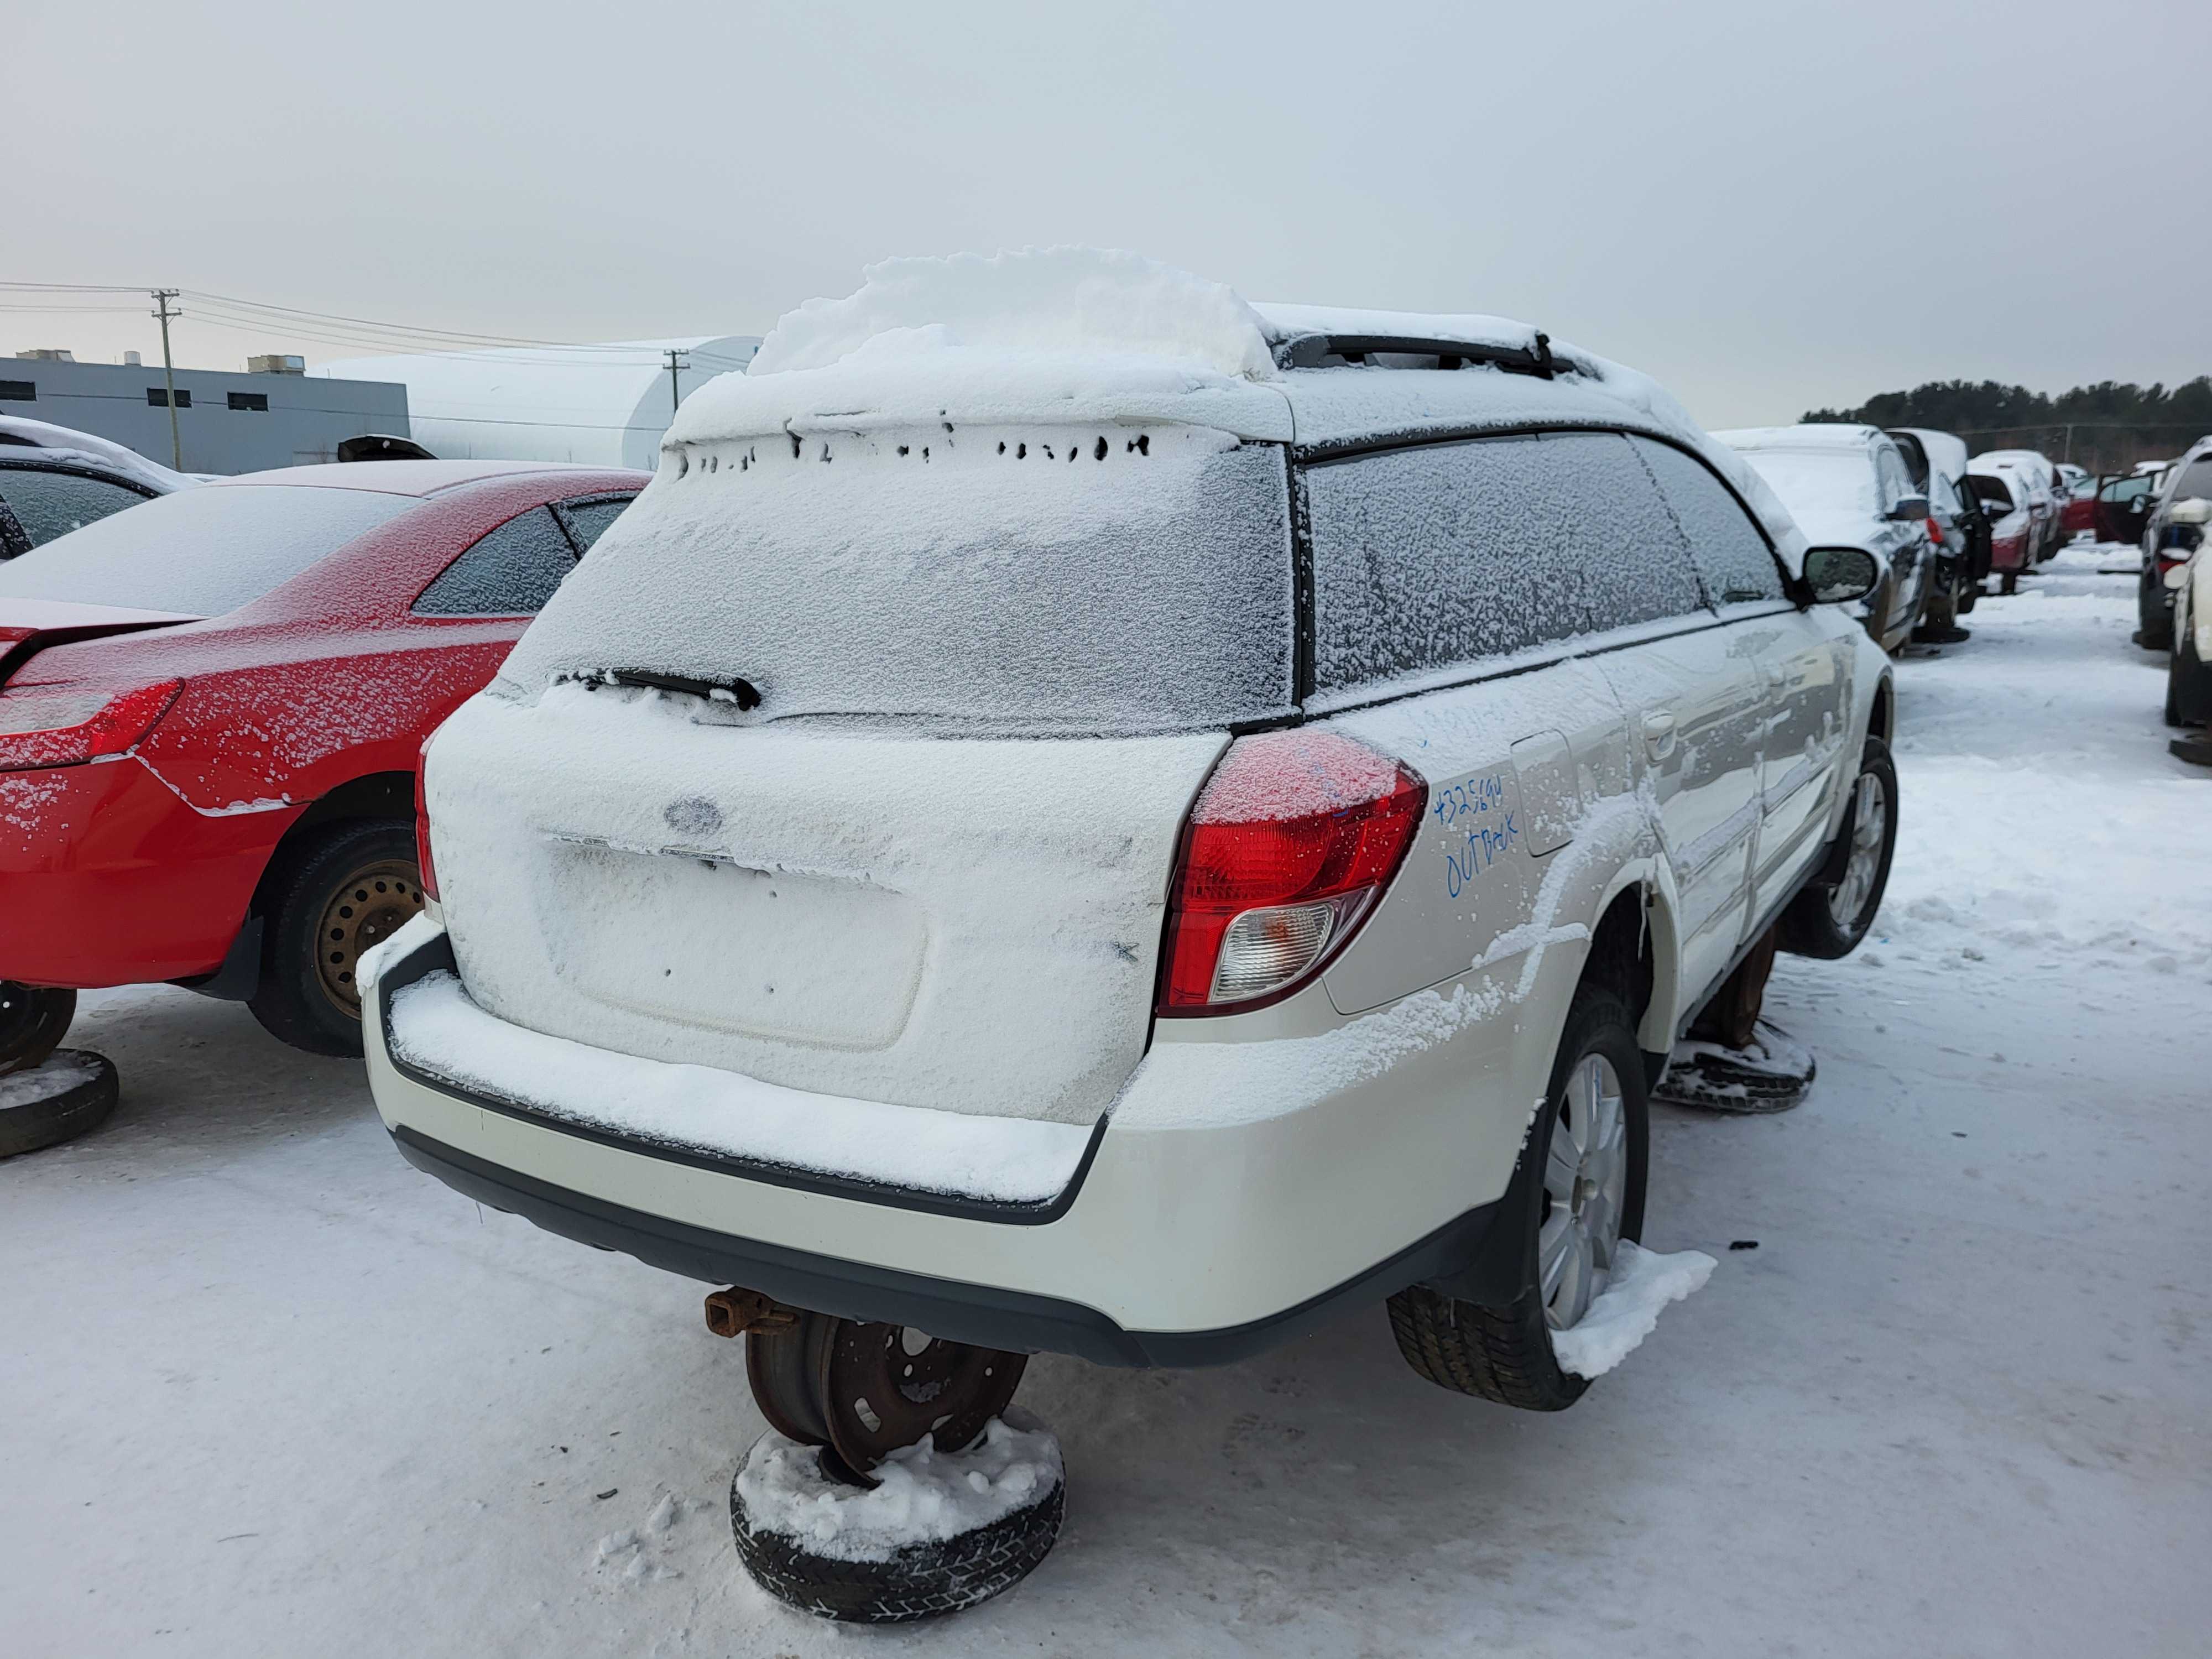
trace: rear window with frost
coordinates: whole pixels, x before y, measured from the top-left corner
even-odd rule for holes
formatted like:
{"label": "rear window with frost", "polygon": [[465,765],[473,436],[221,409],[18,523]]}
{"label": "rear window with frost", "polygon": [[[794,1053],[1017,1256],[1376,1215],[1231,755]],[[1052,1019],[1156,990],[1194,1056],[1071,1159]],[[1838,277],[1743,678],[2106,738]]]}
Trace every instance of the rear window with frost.
{"label": "rear window with frost", "polygon": [[22,596],[215,617],[250,604],[356,538],[420,504],[417,497],[349,489],[273,485],[223,485],[180,490],[84,526],[0,565],[0,598]]}
{"label": "rear window with frost", "polygon": [[653,484],[601,538],[526,634],[500,678],[532,692],[560,678],[628,671],[757,687],[763,715],[915,718],[997,730],[1138,731],[1195,728],[1282,714],[1291,707],[1292,595],[1285,463],[1281,449],[1188,428],[1152,430],[982,432],[888,439],[807,440],[799,456],[786,439],[702,447]]}

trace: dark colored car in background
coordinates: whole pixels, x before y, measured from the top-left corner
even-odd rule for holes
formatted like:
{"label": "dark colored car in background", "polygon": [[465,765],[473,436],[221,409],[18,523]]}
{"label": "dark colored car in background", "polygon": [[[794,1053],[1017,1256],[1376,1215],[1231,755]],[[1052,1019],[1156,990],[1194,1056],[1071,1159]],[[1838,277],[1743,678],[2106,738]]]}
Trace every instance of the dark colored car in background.
{"label": "dark colored car in background", "polygon": [[358,956],[409,918],[421,902],[414,825],[414,772],[422,742],[453,708],[487,682],[536,611],[644,482],[636,471],[509,462],[398,461],[287,468],[182,489],[0,564],[0,1072],[39,1062],[65,1030],[77,989],[163,980],[244,1001],[283,1040],[315,1053],[359,1053]]}

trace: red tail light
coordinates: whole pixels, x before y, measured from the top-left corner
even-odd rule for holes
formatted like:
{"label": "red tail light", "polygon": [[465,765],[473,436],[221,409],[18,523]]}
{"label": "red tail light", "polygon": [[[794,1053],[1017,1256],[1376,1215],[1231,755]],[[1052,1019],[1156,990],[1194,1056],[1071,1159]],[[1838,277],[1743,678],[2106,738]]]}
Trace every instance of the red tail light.
{"label": "red tail light", "polygon": [[173,679],[126,690],[61,687],[20,690],[0,696],[0,770],[68,766],[127,752],[146,735],[179,694],[182,682]]}
{"label": "red tail light", "polygon": [[1937,519],[1931,515],[1926,519],[1926,530],[1933,545],[1941,546],[1944,544],[1945,539],[1943,530]]}
{"label": "red tail light", "polygon": [[439,896],[432,857],[429,822],[425,789],[425,771],[428,752],[434,732],[419,744],[415,776],[415,823],[418,864],[419,884],[424,895],[432,901],[438,901]]}
{"label": "red tail light", "polygon": [[1427,785],[1407,767],[1340,735],[1316,730],[1291,730],[1239,739],[1228,750],[1193,808],[1172,884],[1158,1012],[1163,1016],[1209,1015],[1258,1007],[1287,996],[1305,984],[1349,943],[1402,861],[1426,809]]}

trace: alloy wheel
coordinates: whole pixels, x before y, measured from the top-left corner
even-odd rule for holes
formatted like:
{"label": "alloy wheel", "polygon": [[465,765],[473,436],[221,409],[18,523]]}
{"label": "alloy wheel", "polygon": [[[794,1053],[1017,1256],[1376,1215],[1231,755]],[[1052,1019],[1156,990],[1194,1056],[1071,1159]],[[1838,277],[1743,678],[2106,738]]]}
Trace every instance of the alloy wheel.
{"label": "alloy wheel", "polygon": [[1578,1063],[1555,1104],[1544,1176],[1545,1214],[1539,1228],[1537,1247],[1540,1292],[1550,1328],[1568,1329],[1579,1320],[1608,1279],[1618,1251],[1628,1175],[1627,1123],[1620,1076],[1604,1054],[1589,1054]]}
{"label": "alloy wheel", "polygon": [[1888,804],[1886,788],[1880,777],[1866,771],[1856,781],[1850,831],[1850,848],[1844,877],[1829,893],[1831,918],[1848,934],[1855,932],[1878,876],[1887,825]]}

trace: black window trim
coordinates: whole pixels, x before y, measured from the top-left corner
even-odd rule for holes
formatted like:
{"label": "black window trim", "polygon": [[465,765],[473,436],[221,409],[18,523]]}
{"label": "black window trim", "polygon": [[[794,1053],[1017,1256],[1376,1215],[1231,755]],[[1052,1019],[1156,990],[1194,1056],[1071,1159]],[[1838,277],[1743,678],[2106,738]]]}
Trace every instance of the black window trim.
{"label": "black window trim", "polygon": [[[1592,657],[1782,613],[1805,611],[1811,603],[1801,580],[1789,571],[1761,520],[1735,488],[1694,447],[1667,434],[1627,427],[1577,422],[1468,428],[1289,446],[1297,638],[1295,686],[1296,714],[1272,725],[1295,726],[1476,684],[1515,678],[1577,659]],[[1676,449],[1693,460],[1728,493],[1766,546],[1782,579],[1784,597],[1719,606],[1710,595],[1704,612],[1635,623],[1555,641],[1464,670],[1455,665],[1324,693],[1313,685],[1315,617],[1312,544],[1302,477],[1306,470],[1401,451],[1446,447],[1487,439],[1578,433],[1645,438]]]}

